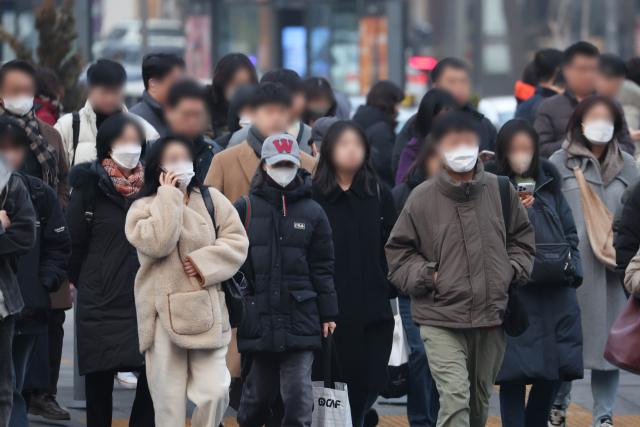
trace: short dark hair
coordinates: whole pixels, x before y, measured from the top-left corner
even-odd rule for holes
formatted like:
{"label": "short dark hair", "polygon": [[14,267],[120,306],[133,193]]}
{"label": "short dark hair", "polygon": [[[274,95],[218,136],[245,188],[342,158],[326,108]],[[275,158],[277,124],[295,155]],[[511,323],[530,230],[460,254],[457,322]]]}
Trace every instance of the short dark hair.
{"label": "short dark hair", "polygon": [[26,150],[30,147],[30,140],[25,130],[17,120],[8,116],[0,116],[0,141],[9,140],[12,144],[20,146]]}
{"label": "short dark hair", "polygon": [[36,67],[37,96],[44,96],[54,100],[62,95],[63,91],[63,87],[56,72],[50,68],[41,66]]}
{"label": "short dark hair", "polygon": [[558,70],[562,63],[563,59],[563,54],[560,50],[549,48],[539,50],[536,54],[533,61],[535,74],[538,82],[545,82],[551,79]]}
{"label": "short dark hair", "polygon": [[395,105],[400,102],[405,98],[405,94],[402,88],[392,82],[387,80],[379,81],[372,86],[366,98],[366,105],[375,107],[384,114],[384,120],[395,134],[395,129],[397,125]]}
{"label": "short dark hair", "polygon": [[538,134],[531,123],[522,119],[511,119],[504,124],[498,133],[496,145],[496,169],[494,173],[497,175],[514,176],[514,173],[509,163],[508,154],[509,148],[512,141],[515,136],[520,133],[525,133],[531,138],[533,145],[533,156],[528,170],[521,176],[536,179],[541,167],[541,163],[538,144],[539,138]]}
{"label": "short dark hair", "polygon": [[625,63],[620,56],[610,53],[605,53],[600,56],[599,69],[600,73],[605,76],[611,78],[624,78],[626,75],[626,67]]}
{"label": "short dark hair", "polygon": [[634,57],[627,60],[625,64],[626,66],[626,79],[630,80],[634,82],[640,86],[640,57]]}
{"label": "short dark hair", "polygon": [[593,107],[598,104],[602,104],[606,106],[614,118],[614,138],[618,136],[622,129],[622,114],[614,102],[607,97],[599,95],[591,95],[582,100],[577,106],[569,120],[566,130],[568,137],[571,142],[576,142],[588,148],[590,144],[584,135],[582,129],[583,117]]}
{"label": "short dark hair", "polygon": [[333,164],[333,151],[337,142],[342,134],[348,130],[355,131],[360,137],[364,145],[365,151],[365,157],[363,163],[355,176],[354,180],[364,180],[366,192],[370,195],[375,194],[376,186],[380,184],[380,180],[375,170],[370,162],[371,148],[370,142],[363,128],[356,122],[349,120],[339,120],[331,125],[325,134],[321,144],[320,153],[320,158],[316,167],[313,182],[318,188],[321,194],[328,196],[338,186],[337,173]]}
{"label": "short dark hair", "polygon": [[143,152],[141,157],[144,157],[144,153],[146,142],[145,134],[137,118],[127,113],[115,113],[106,119],[98,130],[96,137],[96,145],[97,159],[101,161],[110,157],[109,152],[114,141],[121,136],[127,126],[132,125],[136,129]]}
{"label": "short dark hair", "polygon": [[479,136],[480,134],[478,120],[469,113],[455,110],[457,111],[450,111],[443,114],[436,120],[430,133],[433,137],[435,142],[439,143],[442,138],[447,134],[451,132],[461,132],[465,131],[474,133]]}
{"label": "short dark hair", "polygon": [[446,70],[446,69],[450,68],[458,70],[463,70],[469,73],[470,69],[466,62],[461,59],[454,57],[448,57],[438,61],[438,62],[431,71],[431,78],[432,82],[437,82],[438,80]]}
{"label": "short dark hair", "polygon": [[522,74],[521,82],[531,86],[536,86],[538,82],[537,76],[535,72],[535,66],[533,62],[529,62],[525,67]]}
{"label": "short dark hair", "polygon": [[258,108],[263,105],[268,104],[280,104],[290,108],[292,102],[290,90],[281,84],[272,82],[263,82],[256,86],[254,93],[249,104],[253,108]]}
{"label": "short dark hair", "polygon": [[580,41],[568,47],[564,52],[562,64],[567,65],[571,63],[576,56],[584,56],[592,58],[599,57],[600,53],[597,47],[592,44],[584,41]]}
{"label": "short dark hair", "polygon": [[123,66],[118,62],[106,59],[100,59],[90,66],[87,71],[87,83],[91,86],[117,86],[121,87],[125,85],[127,78],[126,72]]}
{"label": "short dark hair", "polygon": [[[332,117],[336,115],[337,103],[332,87],[328,80],[322,77],[309,77],[304,82],[305,93],[307,101],[314,100],[323,97],[328,98],[331,104],[330,109],[326,112],[325,117]],[[309,124],[310,120],[308,112],[305,112],[304,123]]]}
{"label": "short dark hair", "polygon": [[260,81],[260,83],[270,82],[279,83],[283,85],[289,89],[291,93],[300,92],[304,90],[304,83],[302,79],[296,71],[288,69],[282,68],[270,71],[264,74]]}
{"label": "short dark hair", "polygon": [[[178,143],[183,145],[188,151],[194,161],[196,156],[194,144],[185,137],[173,135],[158,138],[152,145],[146,158],[143,187],[136,197],[139,198],[150,196],[156,194],[160,185],[159,178],[162,171],[160,167],[162,156],[167,146],[173,143]],[[193,176],[186,190],[190,191],[194,188],[200,186],[197,176]]]}
{"label": "short dark hair", "polygon": [[183,80],[178,82],[177,82],[170,87],[167,98],[167,103],[169,107],[176,107],[183,99],[197,99],[206,104],[206,97],[204,88],[194,80]]}
{"label": "short dark hair", "polygon": [[449,92],[443,89],[433,88],[425,94],[421,101],[413,123],[413,132],[423,140],[429,133],[432,127],[435,117],[444,109],[453,110],[458,108],[458,104]]}
{"label": "short dark hair", "polygon": [[144,56],[142,63],[142,77],[145,89],[145,90],[149,90],[149,79],[162,79],[172,71],[176,67],[183,69],[185,68],[185,61],[181,58],[174,54],[158,52],[159,53],[150,53]]}
{"label": "short dark hair", "polygon": [[4,83],[4,79],[7,73],[12,71],[16,71],[21,72],[27,74],[31,77],[33,81],[35,87],[37,80],[36,71],[34,67],[26,61],[18,59],[14,59],[5,63],[0,68],[0,86]]}

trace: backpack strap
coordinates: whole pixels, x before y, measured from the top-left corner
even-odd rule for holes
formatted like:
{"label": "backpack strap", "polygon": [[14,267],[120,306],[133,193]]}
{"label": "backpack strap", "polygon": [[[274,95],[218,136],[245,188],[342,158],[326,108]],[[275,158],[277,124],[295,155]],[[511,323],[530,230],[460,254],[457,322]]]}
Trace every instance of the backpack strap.
{"label": "backpack strap", "polygon": [[251,202],[249,196],[242,196],[242,198],[244,198],[247,205],[245,223],[245,230],[248,237],[250,229],[251,221],[252,207]]}
{"label": "backpack strap", "polygon": [[510,190],[511,184],[509,178],[505,176],[497,176],[498,181],[499,191],[501,201],[501,205],[506,234],[508,234],[509,225],[510,221]]}
{"label": "backpack strap", "polygon": [[215,234],[216,239],[217,238],[218,232],[218,228],[216,224],[215,215],[215,209],[209,189],[209,186],[201,186],[200,189],[203,200],[205,205],[212,220]]}
{"label": "backpack strap", "polygon": [[72,120],[73,142],[73,151],[74,149],[73,157],[71,165],[75,165],[76,151],[79,142],[80,122],[80,117],[79,112],[72,112]]}
{"label": "backpack strap", "polygon": [[27,189],[35,209],[37,210],[38,218],[43,227],[47,220],[46,214],[47,210],[46,204],[45,195],[42,183],[35,179],[25,174],[19,173],[24,185]]}

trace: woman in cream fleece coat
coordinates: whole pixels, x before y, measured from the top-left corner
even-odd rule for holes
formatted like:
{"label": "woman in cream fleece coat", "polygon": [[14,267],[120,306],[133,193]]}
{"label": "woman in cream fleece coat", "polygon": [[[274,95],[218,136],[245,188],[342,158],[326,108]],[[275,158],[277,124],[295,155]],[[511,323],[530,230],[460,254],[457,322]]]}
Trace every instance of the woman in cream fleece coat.
{"label": "woman in cream fleece coat", "polygon": [[[225,357],[231,334],[228,313],[220,282],[229,279],[237,272],[247,256],[248,240],[238,214],[229,201],[219,192],[212,188],[197,187],[193,181],[193,147],[188,141],[168,136],[157,141],[149,154],[145,176],[146,197],[135,201],[128,212],[125,230],[128,239],[137,248],[141,267],[136,277],[135,292],[140,349],[145,355],[148,380],[156,414],[156,425],[160,427],[184,425],[186,408],[185,393],[197,405],[192,420],[192,427],[218,426],[227,405],[230,376],[225,363]],[[215,208],[215,222],[218,227],[217,234],[202,197],[200,190],[210,192]],[[159,164],[169,173],[162,173]]]}

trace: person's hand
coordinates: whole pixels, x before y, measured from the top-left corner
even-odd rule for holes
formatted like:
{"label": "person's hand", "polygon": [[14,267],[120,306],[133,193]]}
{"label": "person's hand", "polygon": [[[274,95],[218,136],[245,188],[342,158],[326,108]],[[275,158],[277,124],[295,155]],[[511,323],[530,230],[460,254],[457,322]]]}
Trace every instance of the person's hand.
{"label": "person's hand", "polygon": [[630,135],[633,141],[636,142],[640,141],[640,129],[638,130],[634,130],[630,128],[629,129]]}
{"label": "person's hand", "polygon": [[7,214],[6,210],[0,210],[0,220],[4,229],[6,229],[10,226],[11,222],[7,215]]}
{"label": "person's hand", "polygon": [[433,279],[433,283],[435,286],[437,279],[438,273],[436,270],[434,273]]}
{"label": "person's hand", "polygon": [[533,204],[535,200],[535,199],[532,195],[528,195],[521,199],[523,204],[525,208],[526,209],[530,208]]}
{"label": "person's hand", "polygon": [[336,323],[332,321],[332,322],[323,323],[322,325],[323,327],[323,335],[325,339],[328,335],[328,332],[331,331],[332,335],[336,327]]}
{"label": "person's hand", "polygon": [[174,173],[173,171],[169,171],[168,173],[161,173],[159,178],[159,182],[161,186],[171,186],[176,187],[178,183],[179,179],[178,178]]}
{"label": "person's hand", "polygon": [[197,270],[193,265],[190,260],[187,259],[187,260],[183,262],[183,266],[187,275],[190,277],[197,277],[199,274]]}
{"label": "person's hand", "polygon": [[480,160],[484,163],[492,158],[495,154],[496,153],[486,150],[484,150],[480,152],[479,155]]}

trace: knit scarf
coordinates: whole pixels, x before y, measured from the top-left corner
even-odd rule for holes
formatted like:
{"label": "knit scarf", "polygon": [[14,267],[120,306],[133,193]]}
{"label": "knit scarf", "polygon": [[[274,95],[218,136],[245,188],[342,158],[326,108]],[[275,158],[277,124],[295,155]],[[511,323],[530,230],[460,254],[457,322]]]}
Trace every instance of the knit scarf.
{"label": "knit scarf", "polygon": [[124,174],[121,168],[111,159],[104,159],[101,164],[110,178],[116,190],[125,197],[132,197],[138,194],[144,182],[144,168],[139,161],[136,167],[131,171],[131,175],[128,177]]}
{"label": "knit scarf", "polygon": [[603,161],[600,161],[589,149],[578,142],[570,140],[565,140],[562,147],[571,157],[589,157],[594,160],[595,164],[598,165],[604,187],[608,186],[622,170],[624,165],[624,159],[618,142],[615,138],[609,142],[605,153],[605,157]]}
{"label": "knit scarf", "polygon": [[247,137],[247,141],[249,145],[254,151],[259,158],[261,157],[262,147],[264,142],[266,138],[262,136],[258,130],[252,125],[249,129]]}
{"label": "knit scarf", "polygon": [[20,117],[14,115],[8,111],[0,103],[0,116],[8,116],[18,121],[25,130],[31,142],[30,147],[41,165],[43,172],[42,180],[51,186],[57,185],[59,181],[58,155],[55,149],[40,135],[38,122],[33,109],[24,116]]}

